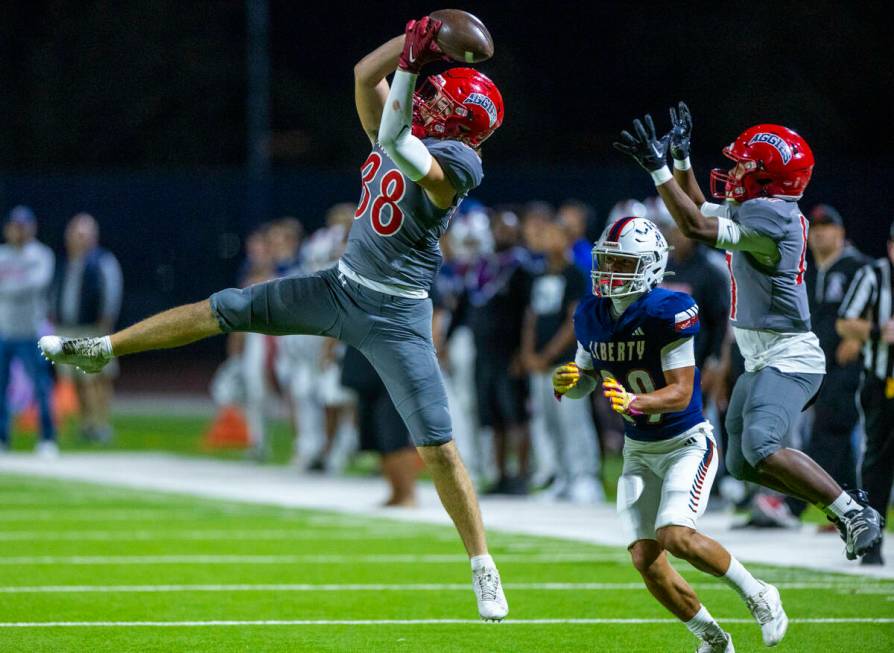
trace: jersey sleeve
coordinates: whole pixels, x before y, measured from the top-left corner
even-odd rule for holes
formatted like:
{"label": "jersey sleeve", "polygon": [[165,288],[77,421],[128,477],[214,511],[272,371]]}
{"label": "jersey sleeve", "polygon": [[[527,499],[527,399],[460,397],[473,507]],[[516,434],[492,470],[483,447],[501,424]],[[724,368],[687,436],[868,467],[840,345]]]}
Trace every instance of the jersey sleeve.
{"label": "jersey sleeve", "polygon": [[664,297],[651,312],[653,318],[658,322],[656,331],[660,338],[661,347],[680,340],[697,336],[700,329],[699,309],[692,297],[684,293],[673,292]]}
{"label": "jersey sleeve", "polygon": [[457,141],[425,141],[430,152],[437,160],[458,195],[463,197],[480,184],[483,178],[483,169],[481,160],[475,152],[468,146]]}
{"label": "jersey sleeve", "polygon": [[574,362],[580,369],[587,370],[593,370],[594,368],[592,357],[579,341],[577,344],[577,349]]}
{"label": "jersey sleeve", "polygon": [[785,233],[781,218],[770,206],[758,201],[742,204],[736,212],[736,220],[726,217],[718,217],[718,234],[715,246],[728,251],[743,251],[750,252],[761,263],[772,267],[780,258],[778,243],[784,239]]}

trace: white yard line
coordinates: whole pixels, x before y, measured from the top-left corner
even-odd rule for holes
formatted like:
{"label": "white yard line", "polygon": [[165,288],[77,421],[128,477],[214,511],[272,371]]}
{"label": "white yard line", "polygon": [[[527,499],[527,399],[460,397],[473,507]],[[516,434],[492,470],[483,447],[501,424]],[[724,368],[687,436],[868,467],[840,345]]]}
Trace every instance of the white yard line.
{"label": "white yard line", "polygon": [[[184,554],[180,555],[131,555],[15,556],[0,557],[0,565],[153,565],[176,564],[290,564],[403,564],[468,563],[467,556],[452,554],[382,554],[360,555],[317,554],[275,555],[222,555]],[[543,554],[505,554],[500,556],[500,562],[548,564],[561,564],[571,562],[615,562],[627,564],[629,558],[617,554],[581,553],[547,553]]]}
{"label": "white yard line", "polygon": [[[0,472],[26,474],[34,477],[77,480],[117,487],[177,493],[238,502],[342,512],[335,516],[321,515],[318,523],[304,515],[300,517],[306,524],[364,525],[379,517],[409,523],[450,524],[432,486],[420,485],[420,507],[413,509],[386,509],[379,506],[386,493],[385,483],[378,479],[338,478],[302,475],[292,468],[250,465],[245,463],[182,457],[163,454],[66,454],[56,461],[45,461],[28,454],[13,453],[0,456]],[[864,576],[894,578],[893,565],[869,567],[844,560],[842,542],[834,535],[817,535],[812,524],[798,530],[729,530],[733,520],[729,514],[709,511],[699,522],[699,528],[725,545],[742,561],[785,567],[799,567]],[[626,560],[626,539],[612,505],[581,506],[502,498],[482,497],[481,506],[487,528],[495,532],[545,536],[615,546]],[[190,520],[205,514],[234,514],[199,510],[183,512]],[[886,538],[884,554],[894,560],[894,538]],[[55,512],[45,520],[67,517]],[[287,511],[276,516],[288,519]],[[21,514],[21,522],[30,517]],[[93,519],[104,518],[107,512]]]}
{"label": "white yard line", "polygon": [[[0,587],[0,594],[63,593],[162,593],[185,592],[297,592],[392,591],[468,591],[469,583],[442,583],[438,584],[203,584],[169,585],[68,585],[12,586]],[[642,583],[507,583],[505,589],[515,591],[644,591]],[[782,582],[774,585],[781,590],[829,590],[860,594],[894,594],[894,585],[882,586],[870,586],[853,583],[790,583]],[[729,591],[728,585],[720,583],[695,583],[691,586],[698,591]]]}
{"label": "white yard line", "polygon": [[[10,531],[0,532],[0,542],[111,541],[175,541],[179,540],[196,541],[263,541],[267,540],[308,541],[364,541],[374,539],[399,539],[420,538],[420,532],[411,528],[390,530],[365,530],[361,528],[348,532],[342,531],[313,529],[291,530],[211,530],[159,531],[142,530],[52,531]],[[455,535],[431,534],[423,537],[439,541],[455,541]]]}
{"label": "white yard line", "polygon": [[[679,624],[679,620],[667,618],[638,619],[634,618],[626,619],[584,619],[527,619],[507,620],[496,626],[479,620],[465,619],[341,620],[224,620],[202,621],[122,621],[68,622],[0,622],[0,628],[52,628],[75,627],[195,627],[259,626],[355,626],[372,625],[376,626],[397,625],[478,625],[490,627],[505,627],[515,625],[608,625]],[[894,623],[894,618],[792,618],[789,623],[798,624],[887,624]],[[728,619],[717,617],[720,623],[749,624],[754,623],[753,619],[735,618]]]}

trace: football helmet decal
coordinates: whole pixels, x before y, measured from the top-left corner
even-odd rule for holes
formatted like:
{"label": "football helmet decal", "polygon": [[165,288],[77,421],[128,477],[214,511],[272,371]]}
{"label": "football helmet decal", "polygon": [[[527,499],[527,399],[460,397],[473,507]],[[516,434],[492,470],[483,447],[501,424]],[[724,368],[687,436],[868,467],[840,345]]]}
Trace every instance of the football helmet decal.
{"label": "football helmet decal", "polygon": [[592,250],[593,269],[591,274],[594,295],[601,297],[618,297],[646,292],[657,286],[663,279],[667,265],[669,248],[664,236],[653,222],[645,218],[629,216],[620,218],[608,225]]}
{"label": "football helmet decal", "polygon": [[723,154],[737,164],[732,170],[714,169],[711,173],[711,192],[714,198],[741,202],[758,197],[776,197],[784,199],[796,200],[800,198],[810,180],[814,164],[814,156],[807,142],[796,132],[786,127],[772,124],[760,124],[747,129],[731,144],[723,149]]}
{"label": "football helmet decal", "polygon": [[414,95],[413,120],[413,134],[419,138],[428,137],[459,140],[472,147],[477,147],[502,124],[504,113],[503,99],[497,87],[487,76],[472,68],[452,68],[442,73],[428,77]]}

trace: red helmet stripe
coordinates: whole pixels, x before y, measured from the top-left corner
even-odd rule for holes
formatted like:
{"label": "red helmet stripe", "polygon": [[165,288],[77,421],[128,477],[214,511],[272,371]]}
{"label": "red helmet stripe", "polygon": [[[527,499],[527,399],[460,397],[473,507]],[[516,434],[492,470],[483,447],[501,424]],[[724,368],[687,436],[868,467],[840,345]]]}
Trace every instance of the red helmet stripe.
{"label": "red helmet stripe", "polygon": [[617,242],[620,237],[623,230],[626,225],[630,222],[636,218],[632,217],[625,217],[627,218],[622,218],[615,222],[611,229],[609,233],[609,242]]}

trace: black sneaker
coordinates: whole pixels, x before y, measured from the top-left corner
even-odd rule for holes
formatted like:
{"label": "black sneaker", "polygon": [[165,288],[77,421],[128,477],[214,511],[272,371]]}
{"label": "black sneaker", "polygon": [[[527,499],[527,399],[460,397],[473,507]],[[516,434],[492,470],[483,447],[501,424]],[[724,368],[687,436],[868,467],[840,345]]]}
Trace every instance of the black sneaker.
{"label": "black sneaker", "polygon": [[875,566],[883,566],[885,563],[882,554],[882,541],[880,541],[865,552],[860,561],[860,565]]}
{"label": "black sneaker", "polygon": [[864,555],[873,547],[881,542],[883,536],[884,520],[878,512],[870,506],[865,506],[860,509],[855,509],[845,515],[844,520],[847,531],[846,550],[846,555],[849,560],[853,560]]}
{"label": "black sneaker", "polygon": [[[859,504],[864,506],[868,504],[868,493],[862,489],[847,489],[846,492]],[[843,542],[847,543],[847,529],[845,524],[837,517],[833,515],[827,515],[827,519],[835,525]]]}

